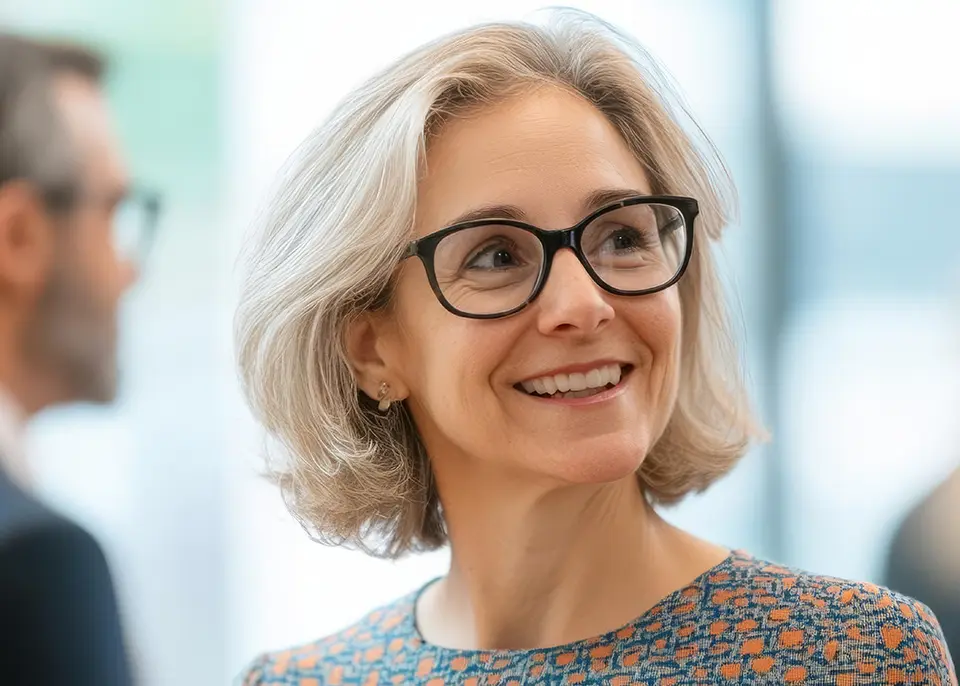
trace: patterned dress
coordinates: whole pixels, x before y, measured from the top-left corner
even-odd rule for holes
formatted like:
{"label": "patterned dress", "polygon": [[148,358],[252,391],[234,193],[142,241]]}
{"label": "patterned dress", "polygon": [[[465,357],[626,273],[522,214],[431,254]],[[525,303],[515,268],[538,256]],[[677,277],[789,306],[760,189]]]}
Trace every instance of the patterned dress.
{"label": "patterned dress", "polygon": [[931,611],[920,603],[877,586],[812,575],[760,560],[742,552],[735,553],[625,626],[597,637],[549,649],[506,651],[455,650],[431,645],[420,636],[413,616],[417,592],[373,612],[357,624],[337,634],[305,646],[260,657],[243,677],[244,686],[312,686],[416,684],[443,685],[591,684],[669,686],[688,684],[914,684],[957,685],[956,676],[939,626]]}

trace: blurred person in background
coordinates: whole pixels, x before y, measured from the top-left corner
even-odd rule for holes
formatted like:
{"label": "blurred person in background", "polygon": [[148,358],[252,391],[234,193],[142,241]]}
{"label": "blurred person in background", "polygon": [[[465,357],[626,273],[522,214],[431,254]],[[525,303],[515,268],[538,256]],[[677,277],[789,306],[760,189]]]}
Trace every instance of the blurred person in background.
{"label": "blurred person in background", "polygon": [[487,24],[446,37],[411,53],[354,91],[297,151],[250,251],[237,319],[237,355],[247,397],[258,419],[285,450],[273,471],[291,510],[318,540],[388,557],[451,545],[449,574],[316,643],[260,656],[243,677],[248,686],[301,683],[875,683],[907,675],[916,683],[956,682],[938,623],[926,606],[873,585],[816,576],[701,540],[667,523],[656,511],[721,479],[762,433],[751,415],[710,251],[726,225],[726,175],[712,148],[688,137],[654,68],[631,40],[588,16],[563,12],[543,26],[525,23]]}
{"label": "blurred person in background", "polygon": [[[928,606],[936,613],[951,653],[954,657],[960,650],[960,465],[913,504],[898,523],[889,544],[884,567],[883,582],[893,589],[916,598]],[[952,310],[957,312],[955,301]]]}
{"label": "blurred person in background", "polygon": [[912,509],[898,526],[889,549],[884,582],[899,592],[911,595],[927,605],[936,613],[942,627],[951,654],[956,655],[960,652],[960,468],[958,468]]}
{"label": "blurred person in background", "polygon": [[[46,407],[73,402],[109,403],[117,393],[118,301],[137,276],[125,237],[138,244],[149,234],[157,208],[155,199],[131,199],[125,168],[101,88],[104,63],[100,56],[81,47],[37,41],[0,33],[0,681],[4,684],[73,684],[107,686],[131,684],[131,671],[111,576],[101,547],[84,529],[48,508],[33,496],[30,472],[22,441],[26,421]],[[117,216],[123,205],[141,208],[140,218],[122,225]]]}

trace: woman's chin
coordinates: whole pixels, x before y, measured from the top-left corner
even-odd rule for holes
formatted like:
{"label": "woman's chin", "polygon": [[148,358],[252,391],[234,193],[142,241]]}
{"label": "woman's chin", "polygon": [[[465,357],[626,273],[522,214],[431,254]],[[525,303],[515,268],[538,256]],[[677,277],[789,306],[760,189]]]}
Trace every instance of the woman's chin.
{"label": "woman's chin", "polygon": [[627,446],[621,445],[591,450],[584,446],[584,450],[572,450],[573,445],[553,454],[553,459],[548,462],[551,474],[564,482],[572,484],[596,484],[616,482],[635,474],[640,468],[647,451],[645,447],[634,444]]}

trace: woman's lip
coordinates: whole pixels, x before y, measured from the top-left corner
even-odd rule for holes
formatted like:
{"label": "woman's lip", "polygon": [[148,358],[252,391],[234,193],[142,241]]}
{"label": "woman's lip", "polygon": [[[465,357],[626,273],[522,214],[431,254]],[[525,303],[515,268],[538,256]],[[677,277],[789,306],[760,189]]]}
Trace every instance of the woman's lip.
{"label": "woman's lip", "polygon": [[530,394],[521,388],[517,389],[517,391],[534,400],[561,405],[572,406],[585,406],[604,402],[614,398],[621,394],[627,384],[630,373],[634,368],[630,367],[623,374],[615,387],[605,389],[598,393],[584,397],[574,398],[565,398],[558,394],[555,396],[546,396],[534,394]]}
{"label": "woman's lip", "polygon": [[614,365],[618,365],[622,369],[633,366],[628,363],[617,360],[598,360],[583,364],[577,364],[538,373],[536,375],[530,376],[518,382],[521,383],[545,377],[553,376],[559,374],[586,373],[592,370]]}

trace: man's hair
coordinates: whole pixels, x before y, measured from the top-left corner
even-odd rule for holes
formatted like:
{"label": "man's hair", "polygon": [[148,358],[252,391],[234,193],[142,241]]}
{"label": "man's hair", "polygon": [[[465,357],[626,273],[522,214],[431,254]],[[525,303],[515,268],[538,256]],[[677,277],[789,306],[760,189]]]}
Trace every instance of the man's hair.
{"label": "man's hair", "polygon": [[36,40],[0,32],[0,186],[17,179],[24,179],[36,183],[47,200],[74,190],[78,179],[79,171],[69,134],[54,102],[53,83],[60,76],[77,76],[97,83],[101,82],[106,66],[104,58],[94,50],[70,43]]}

